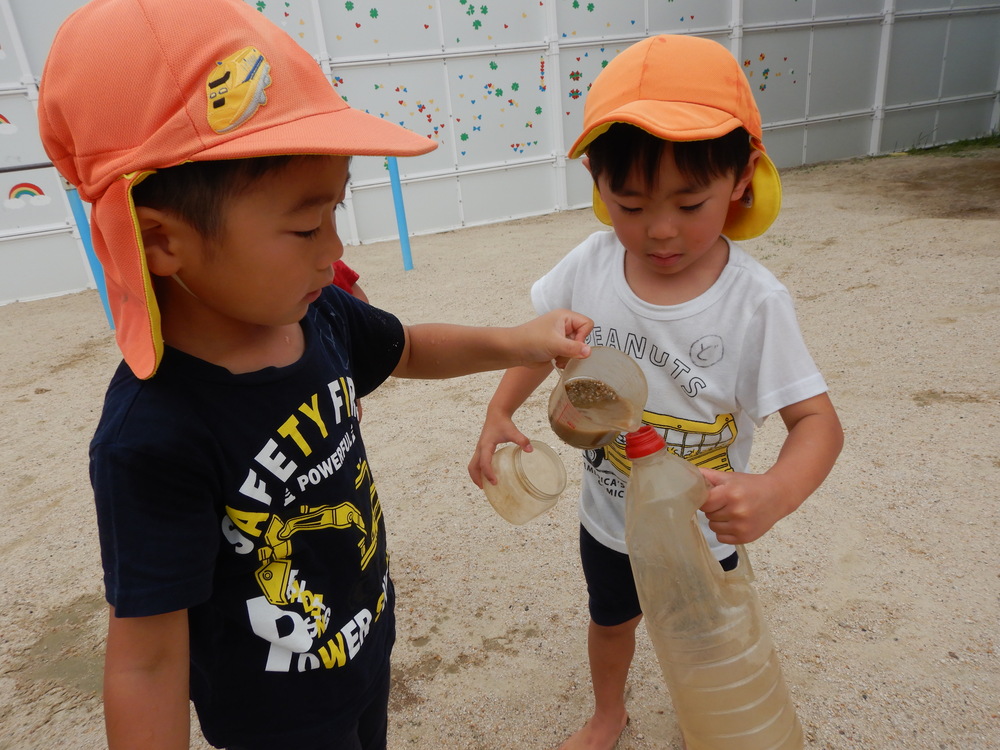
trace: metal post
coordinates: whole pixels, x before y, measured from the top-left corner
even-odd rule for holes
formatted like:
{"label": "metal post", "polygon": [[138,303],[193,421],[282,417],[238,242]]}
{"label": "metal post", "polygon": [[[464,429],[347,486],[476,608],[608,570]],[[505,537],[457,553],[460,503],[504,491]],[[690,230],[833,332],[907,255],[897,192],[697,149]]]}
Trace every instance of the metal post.
{"label": "metal post", "polygon": [[404,207],[397,161],[396,157],[387,157],[390,175],[397,225],[403,260],[404,270],[413,270],[413,265],[409,240],[409,235]]}

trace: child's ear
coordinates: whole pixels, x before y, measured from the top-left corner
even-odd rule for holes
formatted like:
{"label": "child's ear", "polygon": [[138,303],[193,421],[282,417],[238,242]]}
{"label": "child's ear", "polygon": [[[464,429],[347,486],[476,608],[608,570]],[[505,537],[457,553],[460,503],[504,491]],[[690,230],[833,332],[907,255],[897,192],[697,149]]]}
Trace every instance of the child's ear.
{"label": "child's ear", "polygon": [[583,155],[580,160],[585,169],[592,174],[589,160],[589,156]]}
{"label": "child's ear", "polygon": [[741,200],[748,190],[756,168],[757,162],[762,152],[752,148],[747,164],[737,179],[730,201],[734,201]]}
{"label": "child's ear", "polygon": [[143,244],[148,269],[151,274],[157,276],[172,276],[181,268],[181,259],[179,253],[179,244],[182,238],[184,225],[175,217],[161,210],[145,206],[136,206],[135,212]]}

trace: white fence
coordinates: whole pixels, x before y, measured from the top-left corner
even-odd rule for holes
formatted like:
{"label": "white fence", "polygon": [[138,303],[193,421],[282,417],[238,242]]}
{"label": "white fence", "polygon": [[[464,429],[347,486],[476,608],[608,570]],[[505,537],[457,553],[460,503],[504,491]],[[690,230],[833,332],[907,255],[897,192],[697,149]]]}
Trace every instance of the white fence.
{"label": "white fence", "polygon": [[[654,32],[698,34],[724,42],[743,63],[762,111],[767,147],[779,168],[981,137],[997,130],[1000,117],[1000,0],[531,0],[434,0],[380,4],[372,0],[245,0],[289,31],[317,60],[350,104],[400,123],[440,142],[435,153],[399,162],[408,227],[416,235],[588,205],[590,181],[580,165],[563,157],[580,126],[585,91],[605,63],[630,44]],[[6,198],[0,211],[0,304],[61,294],[95,286],[93,275],[62,183],[39,144],[35,111],[38,77],[57,26],[82,0],[0,0],[0,190]],[[385,159],[355,158],[344,239],[354,244],[394,238],[396,230],[390,181]]]}

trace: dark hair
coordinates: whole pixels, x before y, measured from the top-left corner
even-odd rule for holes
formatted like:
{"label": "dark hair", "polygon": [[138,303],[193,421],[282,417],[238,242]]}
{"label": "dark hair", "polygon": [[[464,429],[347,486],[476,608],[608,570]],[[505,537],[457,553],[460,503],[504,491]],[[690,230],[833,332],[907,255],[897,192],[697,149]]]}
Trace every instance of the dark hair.
{"label": "dark hair", "polygon": [[587,147],[591,173],[595,181],[602,175],[606,176],[608,185],[613,192],[619,192],[635,168],[648,187],[656,184],[658,178],[661,157],[667,144],[672,143],[674,159],[681,174],[699,187],[707,185],[711,180],[728,175],[739,176],[749,161],[751,149],[748,131],[738,128],[719,138],[695,141],[666,141],[638,127],[624,123],[615,123]]}
{"label": "dark hair", "polygon": [[277,156],[187,163],[159,170],[132,188],[133,205],[154,208],[172,213],[186,222],[207,239],[219,239],[222,230],[224,211],[228,201],[240,195],[262,177],[287,166],[294,159],[303,157],[285,155]]}

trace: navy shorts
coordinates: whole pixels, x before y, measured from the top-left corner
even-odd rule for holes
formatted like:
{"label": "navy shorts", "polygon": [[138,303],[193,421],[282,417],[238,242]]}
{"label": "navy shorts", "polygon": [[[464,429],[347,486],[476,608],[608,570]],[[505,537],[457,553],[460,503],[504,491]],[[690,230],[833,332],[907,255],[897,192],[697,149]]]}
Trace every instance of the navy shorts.
{"label": "navy shorts", "polygon": [[[581,525],[580,530],[580,555],[589,596],[589,611],[594,624],[607,627],[619,625],[641,615],[641,610],[628,555],[609,548],[599,542]],[[725,571],[734,569],[738,563],[738,553],[734,553],[719,563]]]}

